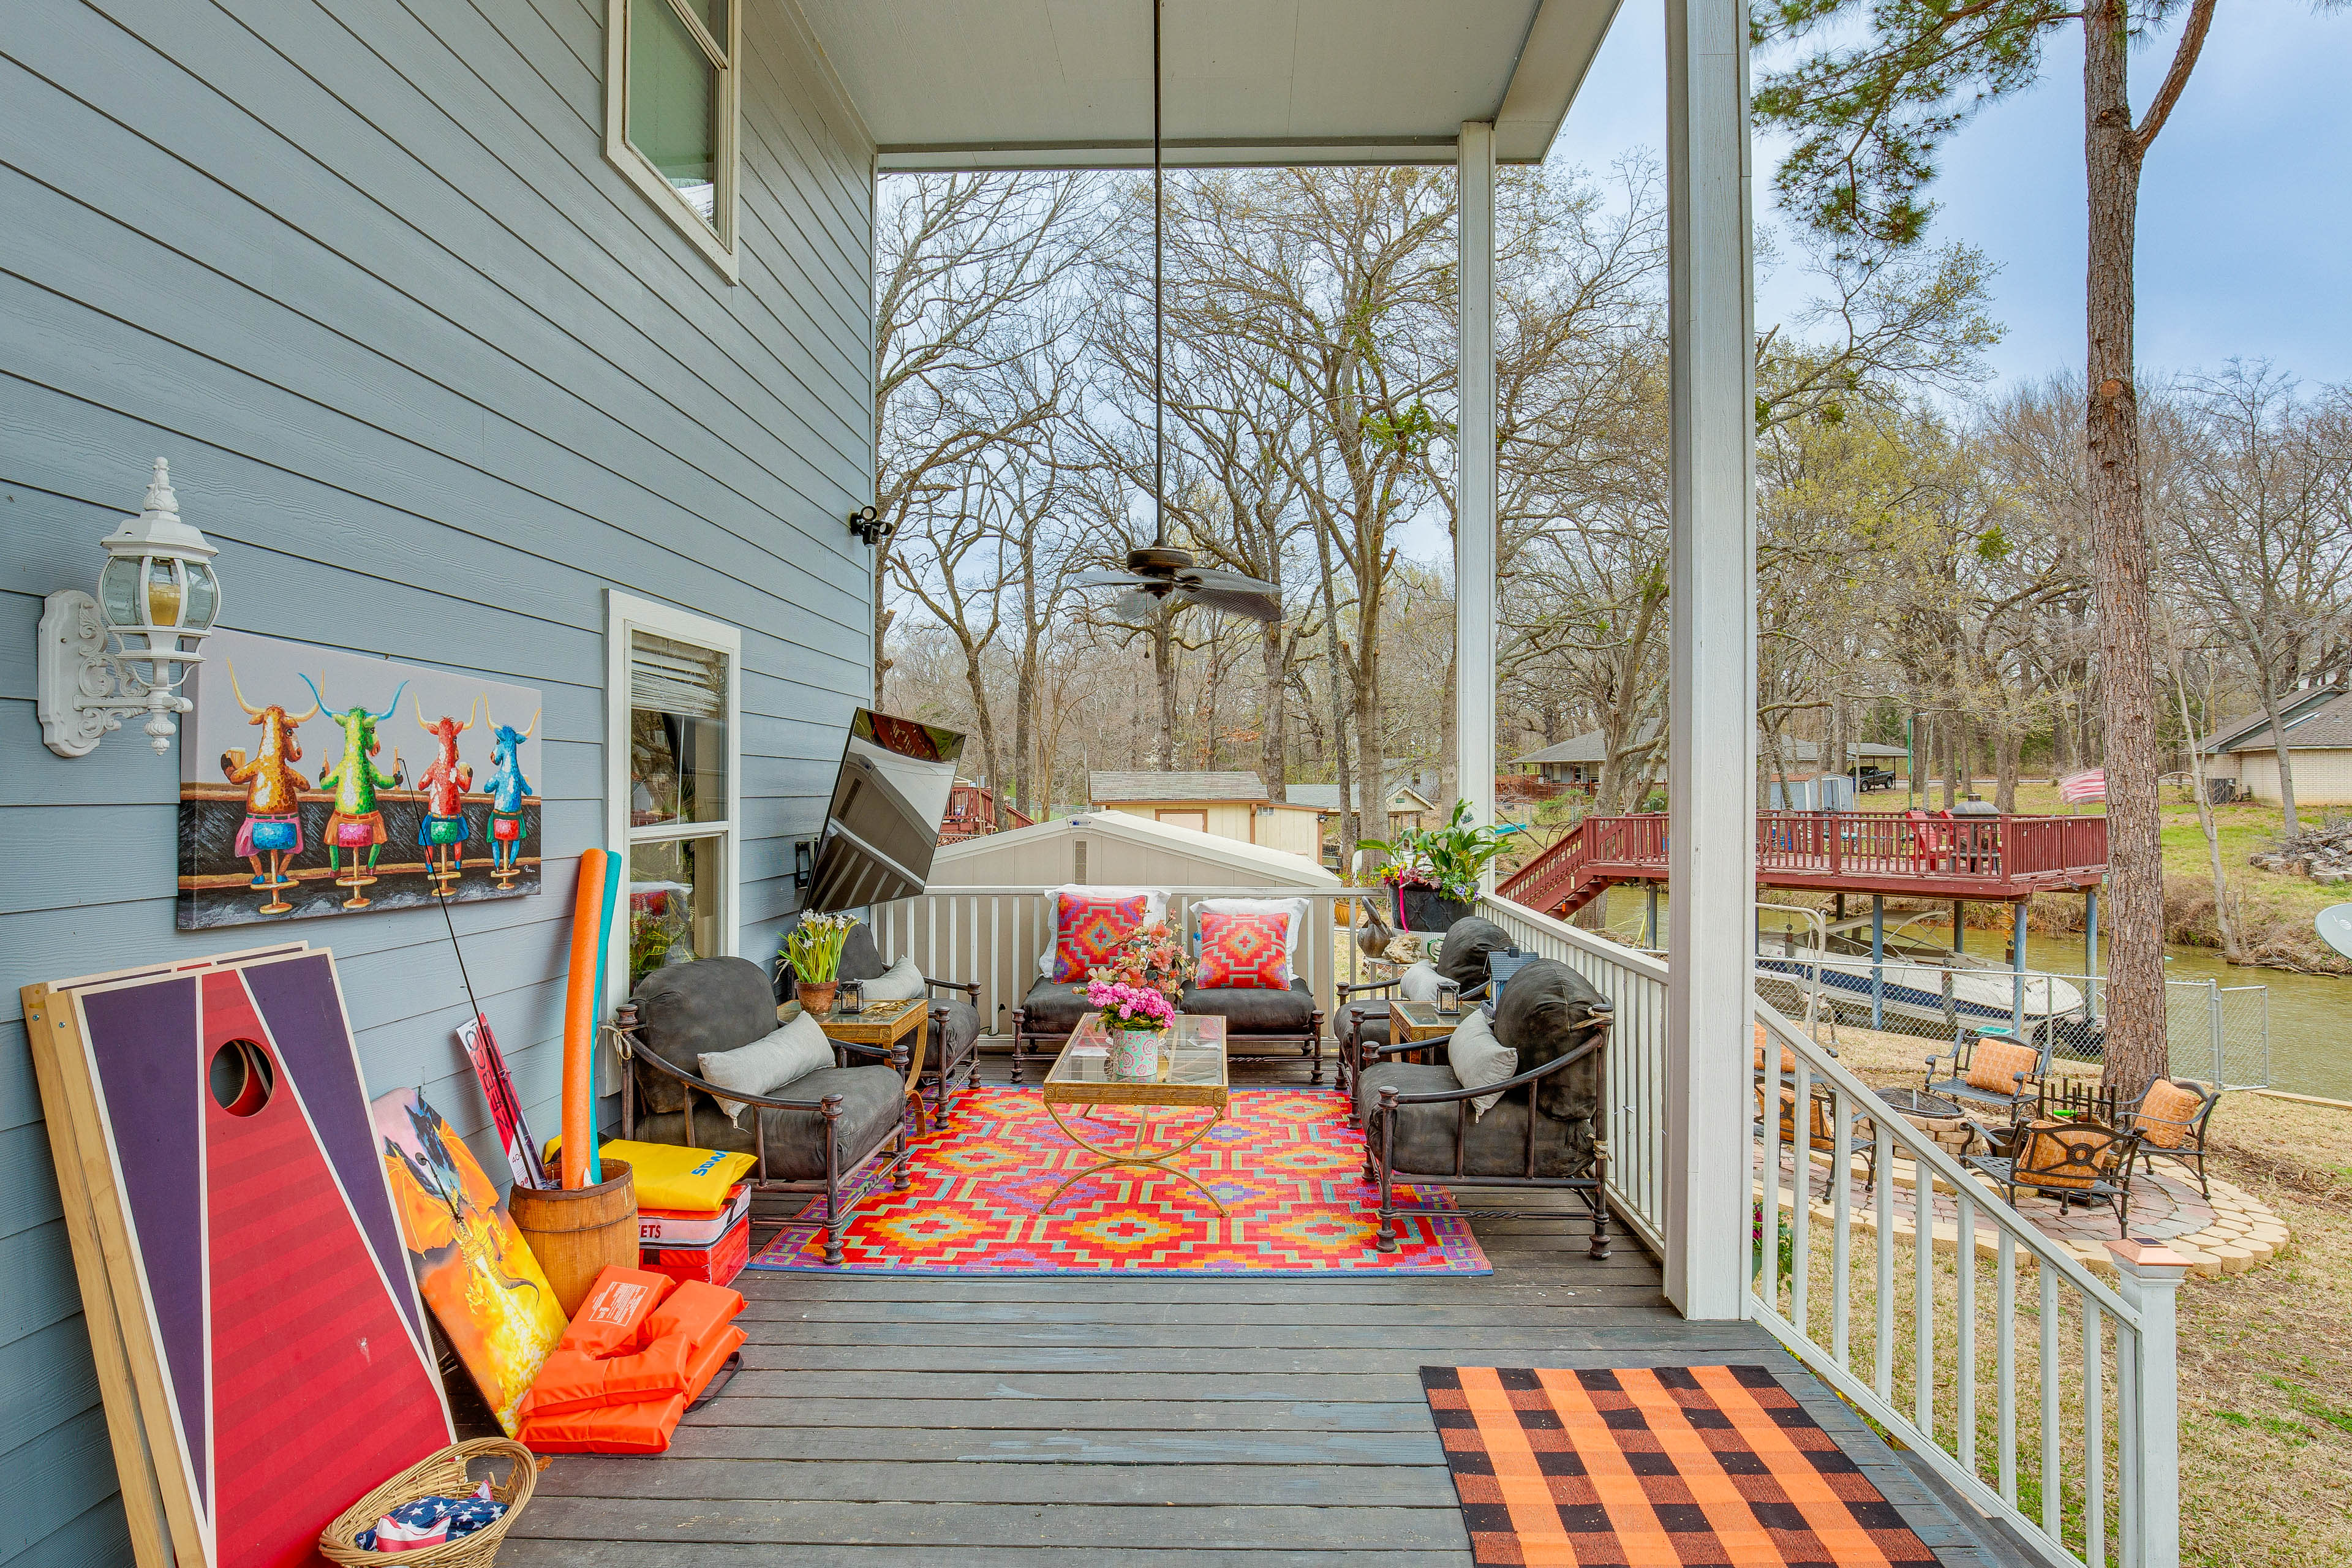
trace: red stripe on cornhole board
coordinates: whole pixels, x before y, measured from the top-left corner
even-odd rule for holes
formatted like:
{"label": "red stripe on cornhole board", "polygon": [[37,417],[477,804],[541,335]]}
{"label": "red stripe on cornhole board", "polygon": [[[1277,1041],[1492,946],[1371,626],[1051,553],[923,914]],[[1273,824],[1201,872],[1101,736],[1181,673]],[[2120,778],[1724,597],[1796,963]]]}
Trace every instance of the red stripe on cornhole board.
{"label": "red stripe on cornhole board", "polygon": [[233,1038],[255,1041],[270,1057],[277,1082],[265,1106],[250,1116],[233,1116],[205,1093],[211,1352],[217,1558],[220,1568],[278,1568],[314,1563],[317,1532],[352,1500],[450,1440],[440,1400],[289,1079],[240,977],[233,973],[204,977],[205,1058]]}

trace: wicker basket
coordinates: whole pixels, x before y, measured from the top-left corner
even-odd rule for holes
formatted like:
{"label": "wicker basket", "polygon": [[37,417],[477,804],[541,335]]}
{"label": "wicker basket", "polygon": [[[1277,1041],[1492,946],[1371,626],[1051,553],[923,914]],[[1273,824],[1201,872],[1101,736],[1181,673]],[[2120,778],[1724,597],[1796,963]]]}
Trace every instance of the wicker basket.
{"label": "wicker basket", "polygon": [[[458,1443],[414,1464],[352,1503],[322,1531],[318,1543],[320,1553],[333,1563],[357,1568],[396,1562],[409,1568],[483,1568],[493,1562],[505,1535],[534,1492],[538,1458],[520,1443],[505,1437],[486,1437]],[[504,1482],[492,1481],[492,1495],[508,1505],[501,1516],[487,1527],[446,1543],[394,1553],[362,1551],[352,1544],[356,1536],[396,1506],[430,1496],[464,1496],[480,1484],[467,1474],[469,1459],[501,1457],[511,1461]]]}

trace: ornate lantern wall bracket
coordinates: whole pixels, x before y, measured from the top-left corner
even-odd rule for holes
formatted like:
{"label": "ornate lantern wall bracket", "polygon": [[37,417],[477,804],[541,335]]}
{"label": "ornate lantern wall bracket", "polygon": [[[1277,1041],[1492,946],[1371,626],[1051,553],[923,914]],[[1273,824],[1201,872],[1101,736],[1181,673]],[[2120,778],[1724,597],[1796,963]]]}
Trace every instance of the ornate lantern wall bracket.
{"label": "ornate lantern wall bracket", "polygon": [[127,718],[143,710],[151,749],[167,754],[175,728],[172,717],[194,707],[178,690],[218,616],[219,588],[209,561],[217,552],[197,529],[181,520],[164,458],[157,458],[141,514],[128,519],[102,542],[109,558],[100,575],[98,596],[69,588],[47,595],[37,632],[37,710],[47,745],[62,757],[84,756]]}

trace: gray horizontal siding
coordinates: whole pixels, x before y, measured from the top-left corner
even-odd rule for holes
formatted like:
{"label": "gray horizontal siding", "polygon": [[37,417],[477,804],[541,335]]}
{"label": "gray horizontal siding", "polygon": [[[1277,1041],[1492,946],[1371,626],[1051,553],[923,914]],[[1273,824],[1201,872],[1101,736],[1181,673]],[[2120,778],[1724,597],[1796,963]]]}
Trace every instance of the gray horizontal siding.
{"label": "gray horizontal siding", "polygon": [[[837,520],[870,496],[869,152],[783,7],[750,7],[744,27],[740,287],[730,287],[602,157],[603,0],[501,0],[351,6],[297,0],[27,0],[0,31],[0,1475],[30,1499],[0,1533],[0,1563],[118,1563],[129,1555],[16,992],[23,983],[253,944],[257,928],[181,934],[173,929],[177,755],[157,759],[126,731],[75,763],[39,745],[31,651],[41,595],[94,577],[98,540],[136,500],[151,458],[168,456],[184,511],[221,548],[224,624],[537,686],[545,699],[540,776],[551,855],[541,896],[453,909],[467,968],[536,1122],[553,1131],[575,855],[604,832],[604,591],[611,585],[733,622],[743,629],[742,952],[763,960],[792,908],[792,842],[818,823],[848,713],[870,689],[866,560]],[[453,1029],[468,1009],[446,930],[432,910],[280,927],[335,950],[371,1089],[421,1084],[494,1170],[502,1163]]]}

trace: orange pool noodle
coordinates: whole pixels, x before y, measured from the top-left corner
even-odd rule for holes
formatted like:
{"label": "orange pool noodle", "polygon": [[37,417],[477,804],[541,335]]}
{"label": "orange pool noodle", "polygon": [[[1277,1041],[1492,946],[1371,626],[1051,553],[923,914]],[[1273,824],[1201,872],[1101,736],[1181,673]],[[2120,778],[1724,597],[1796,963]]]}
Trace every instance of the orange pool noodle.
{"label": "orange pool noodle", "polygon": [[595,1021],[601,1000],[595,994],[600,960],[599,947],[606,882],[606,850],[590,847],[581,857],[573,919],[567,994],[562,1091],[562,1181],[567,1190],[586,1185],[589,1154],[595,1140],[591,1078]]}

